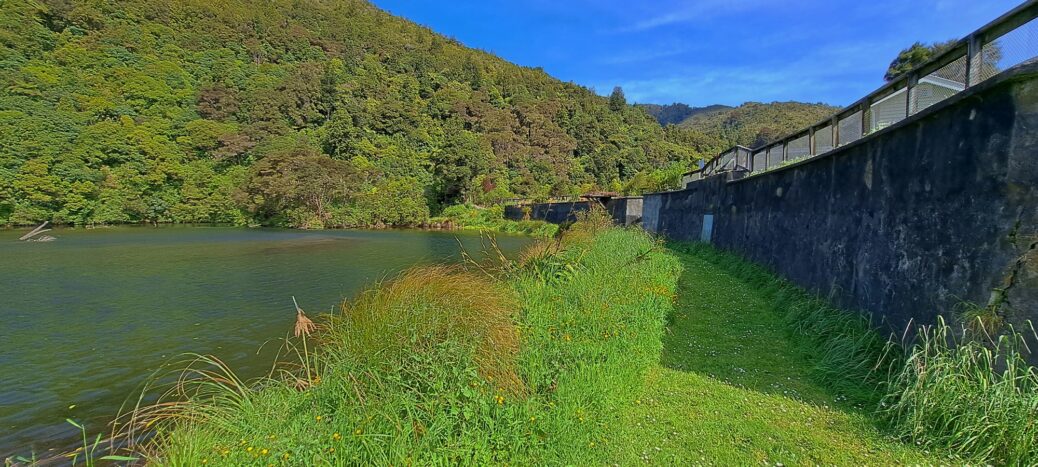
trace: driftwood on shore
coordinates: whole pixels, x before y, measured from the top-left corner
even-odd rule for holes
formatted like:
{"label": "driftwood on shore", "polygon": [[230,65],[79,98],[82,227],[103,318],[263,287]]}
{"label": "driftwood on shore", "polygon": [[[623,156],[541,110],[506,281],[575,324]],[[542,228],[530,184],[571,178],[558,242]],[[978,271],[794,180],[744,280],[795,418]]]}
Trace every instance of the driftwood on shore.
{"label": "driftwood on shore", "polygon": [[35,229],[19,238],[19,241],[39,241],[43,242],[56,240],[56,238],[52,236],[44,236],[33,240],[33,236],[34,237],[42,233],[52,230],[44,228],[49,224],[49,221],[45,221],[44,223],[35,228]]}

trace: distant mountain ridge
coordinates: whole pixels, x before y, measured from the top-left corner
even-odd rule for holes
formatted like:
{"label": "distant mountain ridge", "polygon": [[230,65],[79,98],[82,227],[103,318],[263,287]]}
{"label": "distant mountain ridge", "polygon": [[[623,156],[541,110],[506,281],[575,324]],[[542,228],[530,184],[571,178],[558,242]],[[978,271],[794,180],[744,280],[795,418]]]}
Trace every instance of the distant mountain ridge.
{"label": "distant mountain ridge", "polygon": [[699,131],[718,138],[723,150],[734,145],[739,145],[755,148],[802,130],[834,115],[841,108],[821,103],[781,102],[764,103],[748,102],[737,107],[717,112],[696,114],[680,123],[678,127]]}
{"label": "distant mountain ridge", "polygon": [[669,105],[651,104],[635,104],[639,107],[643,109],[663,125],[679,124],[692,117],[698,115],[717,112],[730,109],[733,107],[717,104],[704,107],[694,107],[681,103],[674,103]]}
{"label": "distant mountain ridge", "polygon": [[687,140],[693,141],[696,149],[712,155],[737,145],[755,148],[789,135],[834,115],[841,108],[821,103],[790,102],[748,102],[736,107],[717,105],[694,107],[678,103],[669,105],[637,104],[663,125],[687,131]]}

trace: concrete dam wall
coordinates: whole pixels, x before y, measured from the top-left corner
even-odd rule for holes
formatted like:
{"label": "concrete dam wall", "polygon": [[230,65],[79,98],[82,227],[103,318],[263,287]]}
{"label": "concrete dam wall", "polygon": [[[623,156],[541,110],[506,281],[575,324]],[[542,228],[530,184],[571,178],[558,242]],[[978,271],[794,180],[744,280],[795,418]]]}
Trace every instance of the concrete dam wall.
{"label": "concrete dam wall", "polygon": [[540,203],[506,206],[504,215],[506,219],[515,220],[522,220],[526,218],[560,224],[576,221],[579,213],[589,210],[591,203],[601,203],[617,224],[622,225],[632,225],[642,220],[643,197],[616,197],[603,200],[588,200],[564,202]]}
{"label": "concrete dam wall", "polygon": [[839,306],[871,313],[875,321],[903,331],[910,323],[933,323],[938,315],[953,316],[968,303],[994,307],[1010,324],[1038,318],[1038,64],[1025,64],[1003,73],[900,122],[823,155],[772,171],[738,178],[731,172],[692,182],[684,190],[644,196],[643,224],[646,229],[679,240],[707,241],[767,267],[804,288],[831,297]]}

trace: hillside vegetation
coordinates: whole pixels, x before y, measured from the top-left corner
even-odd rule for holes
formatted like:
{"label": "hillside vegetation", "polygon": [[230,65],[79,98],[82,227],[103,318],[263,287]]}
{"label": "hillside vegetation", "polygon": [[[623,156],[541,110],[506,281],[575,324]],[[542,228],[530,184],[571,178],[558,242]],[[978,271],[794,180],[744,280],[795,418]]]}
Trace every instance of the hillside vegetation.
{"label": "hillside vegetation", "polygon": [[755,148],[804,129],[834,115],[840,108],[822,104],[812,104],[796,102],[776,102],[768,104],[749,102],[737,107],[714,112],[706,112],[693,115],[677,125],[709,138],[710,144],[718,153],[735,145],[739,145]]}
{"label": "hillside vegetation", "polygon": [[258,3],[241,0],[8,0],[0,11],[0,225],[48,221],[82,224],[140,222],[230,222],[305,227],[411,225],[423,222],[445,206],[462,202],[483,203],[507,197],[569,194],[596,188],[616,188],[639,173],[645,178],[662,168],[676,173],[710,149],[690,131],[661,127],[641,109],[608,100],[583,87],[558,81],[538,69],[519,67],[388,14],[361,0],[276,0]]}
{"label": "hillside vegetation", "polygon": [[637,104],[637,106],[643,109],[652,116],[662,125],[678,124],[696,115],[711,113],[727,110],[733,107],[717,104],[704,107],[693,107],[680,103],[668,104],[670,105],[648,104]]}

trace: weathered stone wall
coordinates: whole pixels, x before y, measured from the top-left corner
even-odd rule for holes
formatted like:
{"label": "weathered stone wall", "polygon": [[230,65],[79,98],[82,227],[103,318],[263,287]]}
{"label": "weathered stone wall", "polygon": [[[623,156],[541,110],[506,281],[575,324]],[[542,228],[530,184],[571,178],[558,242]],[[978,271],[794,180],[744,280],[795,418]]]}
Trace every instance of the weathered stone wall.
{"label": "weathered stone wall", "polygon": [[[552,223],[559,224],[576,221],[578,213],[588,210],[591,202],[599,203],[596,201],[578,201],[576,202],[541,203],[525,205],[529,210],[529,218],[533,220],[541,220]],[[632,225],[640,222],[642,215],[642,197],[620,197],[609,199],[604,203],[604,207],[619,225]],[[526,217],[523,206],[505,206],[505,219],[522,220]]]}
{"label": "weathered stone wall", "polygon": [[[932,323],[939,313],[951,316],[967,302],[982,305],[997,303],[999,311],[1011,324],[1038,317],[1038,65],[1024,65],[1001,75],[898,124],[821,157],[764,174],[736,180],[718,176],[692,183],[683,191],[646,195],[643,224],[647,229],[675,239],[698,240],[705,237],[714,244],[765,265],[801,286],[832,297],[841,306],[871,312],[875,318],[901,331],[910,323]],[[704,223],[713,223],[705,233]]]}
{"label": "weathered stone wall", "polygon": [[[575,202],[539,203],[524,206],[529,209],[529,219],[534,220],[542,220],[550,223],[561,224],[577,220],[577,213],[588,210],[590,205],[588,201],[579,201]],[[523,210],[523,206],[506,206],[504,215],[506,219],[517,220],[525,220],[526,214]]]}

